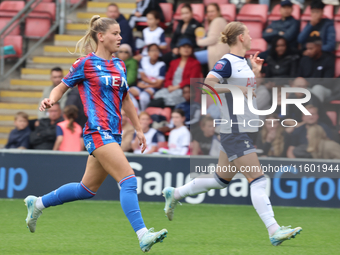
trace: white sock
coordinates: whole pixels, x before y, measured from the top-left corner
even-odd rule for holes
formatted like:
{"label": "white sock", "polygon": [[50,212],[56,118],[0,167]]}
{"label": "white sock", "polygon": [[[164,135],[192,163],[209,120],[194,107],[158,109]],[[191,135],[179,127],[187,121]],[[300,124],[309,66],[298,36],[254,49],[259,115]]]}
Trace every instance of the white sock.
{"label": "white sock", "polygon": [[175,189],[175,191],[174,196],[176,200],[179,200],[185,197],[190,196],[194,196],[201,193],[207,192],[211,189],[222,189],[228,186],[228,182],[222,179],[222,180],[218,177],[216,173],[215,174],[209,175],[203,175],[190,181],[190,182],[180,187]]}
{"label": "white sock", "polygon": [[37,201],[36,199],[36,205],[35,203],[36,208],[40,210],[41,212],[44,208],[45,210],[45,208],[42,202],[42,197],[38,197]]}
{"label": "white sock", "polygon": [[148,229],[145,227],[141,229],[136,232],[137,236],[139,240],[140,241],[144,234],[148,232]]}
{"label": "white sock", "polygon": [[267,229],[270,236],[275,233],[275,232],[279,227],[274,217],[274,213],[269,199],[265,191],[267,182],[266,178],[264,176],[257,179],[256,180],[252,182],[250,186],[252,203],[258,214],[264,223]]}

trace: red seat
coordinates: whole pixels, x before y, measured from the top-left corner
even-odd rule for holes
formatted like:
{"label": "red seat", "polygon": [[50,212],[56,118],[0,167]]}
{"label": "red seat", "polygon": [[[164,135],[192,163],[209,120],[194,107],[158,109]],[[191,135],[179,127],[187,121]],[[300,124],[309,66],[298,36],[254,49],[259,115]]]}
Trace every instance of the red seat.
{"label": "red seat", "polygon": [[253,38],[251,39],[262,38],[262,29],[263,27],[261,23],[259,22],[244,22],[243,21],[244,25],[246,25],[249,30],[250,36]]}
{"label": "red seat", "polygon": [[222,17],[228,21],[229,22],[234,21],[236,16],[236,6],[233,4],[223,4],[219,5],[221,12]]}
{"label": "red seat", "polygon": [[[4,28],[19,11],[23,9],[25,5],[25,1],[5,1],[0,4],[0,30]],[[6,31],[8,31],[13,28],[13,30],[8,34],[11,35],[19,35],[20,33],[20,26],[18,25],[18,21],[17,21]]]}
{"label": "red seat", "polygon": [[173,15],[173,4],[169,3],[159,3],[160,7],[162,10],[164,16],[165,22],[165,24],[170,23],[171,23]]}
{"label": "red seat", "polygon": [[336,21],[340,21],[340,8],[339,8],[337,13],[335,14],[334,19]]}
{"label": "red seat", "polygon": [[[280,4],[276,4],[278,5],[275,5],[271,13],[268,17],[268,21],[272,21],[281,19],[280,9],[281,5]],[[295,4],[293,6],[293,10],[292,15],[296,20],[300,20],[301,13],[300,6]]]}
{"label": "red seat", "polygon": [[168,122],[170,121],[171,115],[171,108],[167,107],[163,109],[164,108],[153,107],[150,107],[146,108],[145,112],[146,112],[150,115],[156,114],[159,115],[165,116]]}
{"label": "red seat", "polygon": [[9,11],[18,12],[24,8],[25,4],[25,2],[23,1],[3,1],[0,5],[0,10],[3,11]]}
{"label": "red seat", "polygon": [[228,0],[203,0],[203,4],[206,6],[211,3],[217,3],[218,5],[227,4],[229,3]]}
{"label": "red seat", "polygon": [[247,21],[260,22],[263,27],[267,20],[268,6],[263,4],[245,4],[241,9],[239,13],[236,17],[236,20],[243,22]]}
{"label": "red seat", "polygon": [[336,42],[340,42],[340,22],[334,22],[334,24],[336,35]]}
{"label": "red seat", "polygon": [[248,51],[246,53],[247,56],[252,55],[253,55],[258,51],[263,52],[267,50],[267,42],[262,38],[258,38],[256,39],[252,39],[251,45],[251,49]]}
{"label": "red seat", "polygon": [[337,56],[335,63],[335,77],[339,77],[340,73],[340,58],[338,57]]}
{"label": "red seat", "polygon": [[[202,23],[204,18],[204,5],[202,4],[190,4],[192,9],[194,18],[199,22]],[[181,8],[182,8],[184,4],[179,4],[174,15],[174,19],[177,20],[181,20]]]}
{"label": "red seat", "polygon": [[[33,11],[30,13],[26,19],[25,26],[25,35],[26,37],[35,39],[43,37],[49,31],[52,24],[55,18],[55,11],[56,13],[55,3],[45,3],[45,2],[37,5],[33,7]],[[38,27],[39,29],[36,28]]]}
{"label": "red seat", "polygon": [[337,113],[334,111],[328,111],[326,112],[328,116],[331,120],[333,125],[336,126],[337,126]]}
{"label": "red seat", "polygon": [[5,58],[15,57],[19,58],[22,56],[22,52],[23,42],[22,36],[16,35],[12,35],[10,36],[6,36],[4,39],[4,46],[12,45],[13,46],[16,53],[15,55],[6,55]]}
{"label": "red seat", "polygon": [[[159,4],[162,10],[164,16],[165,22],[160,22],[159,26],[165,29],[170,25],[172,21],[173,11],[173,5],[170,3],[161,3]],[[142,27],[148,27],[147,22],[137,22],[136,25]]]}

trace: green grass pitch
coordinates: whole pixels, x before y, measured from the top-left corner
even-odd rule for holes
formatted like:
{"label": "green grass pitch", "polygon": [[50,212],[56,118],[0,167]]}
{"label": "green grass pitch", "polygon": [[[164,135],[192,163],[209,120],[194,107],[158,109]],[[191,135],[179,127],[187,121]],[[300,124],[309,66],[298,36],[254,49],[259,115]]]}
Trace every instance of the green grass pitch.
{"label": "green grass pitch", "polygon": [[[197,205],[184,204],[177,207],[173,222],[169,222],[163,212],[164,203],[157,203],[141,202],[140,205],[147,228],[154,227],[156,231],[166,227],[170,233],[163,243],[155,245],[149,254],[169,255],[174,254],[186,255],[193,254],[212,255],[239,254],[340,254],[339,230],[340,224],[340,209],[314,208],[274,207],[275,216],[280,225],[302,226],[303,230],[296,238],[285,242],[281,246],[275,247],[270,244],[266,228],[252,206],[216,205],[203,204]],[[80,201],[46,209],[38,221],[36,233],[30,233],[25,224],[26,210],[23,200],[12,200],[0,199],[0,255],[64,254],[93,254],[97,255],[112,254],[141,254],[137,238],[117,201]]]}

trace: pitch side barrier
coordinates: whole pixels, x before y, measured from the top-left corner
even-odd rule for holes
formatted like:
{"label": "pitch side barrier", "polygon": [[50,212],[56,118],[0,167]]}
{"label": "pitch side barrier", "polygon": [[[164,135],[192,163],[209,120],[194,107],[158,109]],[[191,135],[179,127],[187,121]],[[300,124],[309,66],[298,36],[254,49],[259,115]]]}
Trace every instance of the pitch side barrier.
{"label": "pitch side barrier", "polygon": [[[267,167],[265,174],[268,180],[267,192],[273,205],[286,206],[331,207],[340,207],[340,160],[330,160],[271,158],[260,158],[260,162],[263,168]],[[0,150],[0,198],[23,198],[30,194],[41,195],[51,191],[68,182],[79,182],[83,174],[88,156],[87,152],[69,153],[51,151],[21,150]],[[201,174],[206,174],[205,177],[210,178],[216,168],[217,158],[201,156],[197,157],[161,155],[138,155],[127,153],[126,155],[136,175],[138,182],[137,190],[140,201],[163,202],[162,189],[167,186],[180,186],[189,181],[194,177]],[[251,205],[248,181],[238,172],[228,187],[222,190],[212,190],[207,193],[198,195],[194,197],[186,197],[185,202],[196,204],[203,203],[226,204],[236,204]],[[93,199],[102,200],[119,200],[119,185],[109,176],[103,184]]]}

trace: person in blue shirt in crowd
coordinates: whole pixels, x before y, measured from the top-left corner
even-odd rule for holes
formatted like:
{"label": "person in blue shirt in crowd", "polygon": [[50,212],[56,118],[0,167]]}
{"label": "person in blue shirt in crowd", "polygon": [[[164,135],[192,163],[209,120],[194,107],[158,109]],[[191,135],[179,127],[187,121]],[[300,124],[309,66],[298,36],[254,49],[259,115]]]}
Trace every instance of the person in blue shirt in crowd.
{"label": "person in blue shirt in crowd", "polygon": [[18,112],[15,116],[15,118],[14,123],[15,127],[10,133],[7,144],[5,146],[6,149],[28,149],[29,147],[29,139],[31,131],[29,127],[28,115],[26,113],[22,112]]}
{"label": "person in blue shirt in crowd", "polygon": [[106,14],[108,18],[115,19],[118,23],[121,29],[121,38],[122,36],[121,44],[129,44],[133,51],[135,51],[135,45],[131,27],[130,27],[128,22],[123,15],[119,12],[119,8],[117,4],[113,3],[112,3],[108,5]]}
{"label": "person in blue shirt in crowd", "polygon": [[327,18],[323,18],[323,11],[325,4],[320,0],[314,0],[311,4],[311,19],[310,21],[301,32],[298,37],[298,42],[304,45],[307,41],[309,37],[320,36],[322,40],[322,51],[327,52],[334,52],[336,45],[336,35],[333,21]]}

